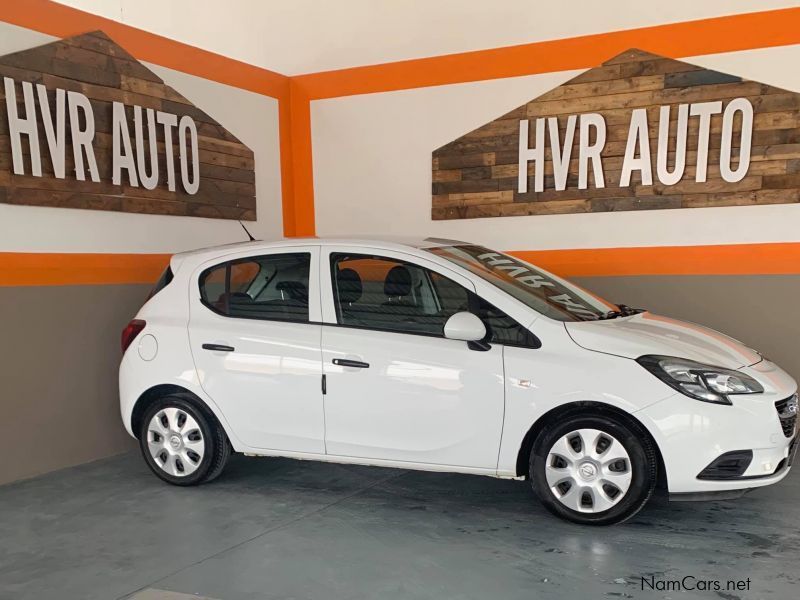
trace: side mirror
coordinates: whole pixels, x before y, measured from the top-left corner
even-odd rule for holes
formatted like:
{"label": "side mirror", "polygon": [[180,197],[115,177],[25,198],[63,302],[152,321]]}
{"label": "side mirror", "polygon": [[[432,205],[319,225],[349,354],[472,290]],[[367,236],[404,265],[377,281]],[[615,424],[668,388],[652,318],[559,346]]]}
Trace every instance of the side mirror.
{"label": "side mirror", "polygon": [[444,334],[445,338],[470,342],[478,342],[484,339],[487,333],[485,325],[477,316],[469,312],[464,311],[453,314],[447,321],[444,327]]}

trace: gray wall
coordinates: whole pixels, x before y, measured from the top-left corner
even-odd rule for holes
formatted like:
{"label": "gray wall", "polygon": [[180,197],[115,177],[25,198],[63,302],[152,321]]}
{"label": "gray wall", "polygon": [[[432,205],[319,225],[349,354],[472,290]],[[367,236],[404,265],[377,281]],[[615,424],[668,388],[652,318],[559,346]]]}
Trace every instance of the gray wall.
{"label": "gray wall", "polygon": [[[120,331],[141,305],[151,285],[8,287],[0,285],[0,325],[2,333],[0,365],[0,483],[115,454],[134,447],[134,442],[124,433],[119,416],[117,382]],[[227,220],[39,207],[10,206],[0,203],[1,251],[26,252],[170,253],[199,247],[245,240],[240,224]],[[282,233],[278,101],[270,97],[159,66],[145,64],[169,84],[218,121],[255,152],[258,221],[247,226],[255,235],[269,239]],[[32,30],[0,22],[0,56],[31,48],[57,39]],[[0,116],[5,119],[5,103],[1,103]],[[86,31],[96,28],[87,20]]]}
{"label": "gray wall", "polygon": [[146,298],[150,285],[0,287],[0,314],[2,318],[2,356],[0,362],[0,457],[0,483],[6,482],[115,454],[135,447],[135,441],[124,432],[119,413],[117,371],[121,355],[119,342],[121,330],[135,314]]}
{"label": "gray wall", "polygon": [[[106,285],[94,286],[0,287],[0,313],[3,317],[0,411],[0,483],[6,482],[89,461],[134,448],[136,443],[123,431],[118,408],[117,370],[120,358],[119,334],[146,298],[150,285]],[[623,277],[578,278],[576,282],[610,300],[649,309],[653,312],[710,326],[732,336],[764,353],[800,379],[800,357],[796,350],[800,328],[800,276],[639,276]]]}

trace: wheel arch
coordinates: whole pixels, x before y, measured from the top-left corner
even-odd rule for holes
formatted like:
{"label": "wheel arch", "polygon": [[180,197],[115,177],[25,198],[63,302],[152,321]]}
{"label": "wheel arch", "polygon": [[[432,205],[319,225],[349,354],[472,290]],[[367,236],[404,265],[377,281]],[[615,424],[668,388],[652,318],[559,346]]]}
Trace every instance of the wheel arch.
{"label": "wheel arch", "polygon": [[644,424],[632,414],[612,405],[594,401],[578,401],[562,405],[554,408],[540,416],[532,425],[524,437],[519,449],[516,462],[516,476],[527,476],[530,453],[539,434],[551,423],[558,419],[574,413],[586,414],[613,415],[632,427],[638,430],[649,439],[655,450],[658,462],[658,479],[657,486],[668,490],[667,475],[661,451],[656,440]]}
{"label": "wheel arch", "polygon": [[160,384],[152,387],[143,392],[135,402],[131,415],[131,431],[138,440],[143,418],[148,408],[156,401],[167,396],[178,396],[191,404],[204,413],[207,417],[211,419],[227,434],[226,428],[217,417],[214,412],[201,398],[187,388],[173,384]]}

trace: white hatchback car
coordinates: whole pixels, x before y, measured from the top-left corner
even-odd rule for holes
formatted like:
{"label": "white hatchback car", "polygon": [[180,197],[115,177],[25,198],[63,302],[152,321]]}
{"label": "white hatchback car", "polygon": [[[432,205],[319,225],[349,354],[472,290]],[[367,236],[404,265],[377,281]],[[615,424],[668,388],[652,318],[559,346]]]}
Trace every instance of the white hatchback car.
{"label": "white hatchback car", "polygon": [[468,243],[433,239],[405,242],[346,239],[293,239],[269,243],[254,242],[176,254],[143,308],[122,333],[123,358],[120,369],[121,412],[126,429],[139,440],[143,456],[154,473],[171,484],[193,485],[218,477],[231,452],[528,479],[548,510],[574,522],[603,525],[623,521],[641,509],[661,481],[674,499],[731,497],[786,477],[796,448],[797,384],[781,368],[735,340],[699,326],[608,303],[574,285],[511,256]]}

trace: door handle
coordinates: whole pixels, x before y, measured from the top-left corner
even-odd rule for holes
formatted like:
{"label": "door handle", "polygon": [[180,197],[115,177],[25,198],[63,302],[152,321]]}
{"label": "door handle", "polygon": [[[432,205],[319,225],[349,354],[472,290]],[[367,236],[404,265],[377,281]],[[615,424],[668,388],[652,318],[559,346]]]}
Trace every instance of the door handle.
{"label": "door handle", "polygon": [[228,345],[208,343],[202,344],[202,348],[206,350],[222,352],[231,352],[236,351],[234,347]]}
{"label": "door handle", "polygon": [[365,362],[356,360],[344,359],[335,358],[332,361],[333,364],[339,366],[357,368],[369,368],[370,364]]}

